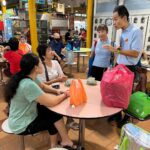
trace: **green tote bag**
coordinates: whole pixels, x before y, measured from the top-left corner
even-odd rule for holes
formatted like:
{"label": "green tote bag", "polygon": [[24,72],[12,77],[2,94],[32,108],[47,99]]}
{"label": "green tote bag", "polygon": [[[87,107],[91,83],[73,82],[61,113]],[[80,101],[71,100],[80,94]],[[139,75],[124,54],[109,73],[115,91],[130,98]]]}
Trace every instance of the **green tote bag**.
{"label": "green tote bag", "polygon": [[130,102],[128,107],[127,109],[128,113],[130,113],[136,117],[140,119],[144,119],[143,120],[150,115],[150,97],[146,94],[142,92],[138,91],[138,92],[133,93],[130,98]]}

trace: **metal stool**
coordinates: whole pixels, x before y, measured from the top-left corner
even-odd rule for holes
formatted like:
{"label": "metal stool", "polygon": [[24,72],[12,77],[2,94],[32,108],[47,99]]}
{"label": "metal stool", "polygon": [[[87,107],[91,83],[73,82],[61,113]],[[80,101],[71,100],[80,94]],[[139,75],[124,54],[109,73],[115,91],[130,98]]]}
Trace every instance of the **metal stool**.
{"label": "metal stool", "polygon": [[[2,124],[2,129],[5,133],[10,134],[14,134],[9,127],[8,123],[8,119],[6,119]],[[20,143],[19,146],[19,150],[25,150],[24,139],[24,135],[18,135]]]}
{"label": "metal stool", "polygon": [[85,62],[85,57],[88,57],[88,55],[84,53],[82,53],[81,52],[80,57],[82,57],[83,62],[82,63],[82,68],[84,72]]}

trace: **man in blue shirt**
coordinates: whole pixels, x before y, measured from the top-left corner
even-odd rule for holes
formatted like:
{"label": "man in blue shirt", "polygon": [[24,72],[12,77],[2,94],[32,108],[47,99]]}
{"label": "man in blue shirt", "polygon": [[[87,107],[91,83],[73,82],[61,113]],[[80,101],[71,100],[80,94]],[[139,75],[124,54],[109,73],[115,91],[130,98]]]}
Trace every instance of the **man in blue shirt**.
{"label": "man in blue shirt", "polygon": [[63,60],[65,57],[62,53],[63,50],[64,52],[64,48],[65,49],[63,44],[60,38],[60,37],[59,33],[54,33],[54,38],[50,43],[50,47],[51,45],[52,50],[54,50],[59,57]]}
{"label": "man in blue shirt", "polygon": [[[113,52],[118,54],[117,59],[117,64],[123,64],[127,66],[131,71],[135,72],[136,68],[135,67],[138,63],[140,59],[142,53],[143,43],[143,38],[142,31],[138,27],[133,24],[130,24],[129,21],[129,13],[127,9],[124,5],[116,6],[113,12],[113,24],[116,29],[122,29],[122,32],[120,40],[120,48],[118,49],[115,48],[110,45],[104,45],[103,47],[107,49],[108,51]],[[120,127],[125,123],[127,122],[128,118],[129,117],[125,115],[124,119],[122,121],[121,114],[120,112],[119,114],[115,115],[116,122],[117,120],[118,122],[118,127]],[[110,121],[115,118],[113,116],[109,118],[109,122]]]}
{"label": "man in blue shirt", "polygon": [[143,35],[141,29],[134,25],[129,23],[129,13],[127,9],[124,5],[120,5],[115,8],[113,12],[113,23],[114,27],[118,30],[118,29],[122,29],[122,32],[120,40],[120,49],[116,49],[113,47],[109,45],[105,45],[104,48],[105,48],[112,52],[117,53],[118,53],[117,60],[117,64],[123,64],[130,68],[133,68],[133,66],[137,65],[138,62],[140,58],[142,53],[143,43]]}

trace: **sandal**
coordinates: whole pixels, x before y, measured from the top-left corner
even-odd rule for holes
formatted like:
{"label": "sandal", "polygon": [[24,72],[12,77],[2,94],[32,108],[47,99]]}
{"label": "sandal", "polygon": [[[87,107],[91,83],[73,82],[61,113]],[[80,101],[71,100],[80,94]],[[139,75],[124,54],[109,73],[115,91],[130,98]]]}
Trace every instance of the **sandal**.
{"label": "sandal", "polygon": [[79,124],[73,121],[71,122],[66,125],[67,128],[75,130],[79,130]]}
{"label": "sandal", "polygon": [[67,145],[61,145],[61,147],[66,149],[69,150],[77,150],[77,145],[71,145],[73,146]]}

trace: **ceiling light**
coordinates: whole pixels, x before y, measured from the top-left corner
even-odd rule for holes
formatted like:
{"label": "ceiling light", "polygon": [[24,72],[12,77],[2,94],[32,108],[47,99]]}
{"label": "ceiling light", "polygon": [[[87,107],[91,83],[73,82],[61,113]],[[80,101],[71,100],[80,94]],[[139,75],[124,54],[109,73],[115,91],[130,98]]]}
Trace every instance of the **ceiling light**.
{"label": "ceiling light", "polygon": [[4,0],[2,0],[2,6],[6,6],[6,1]]}

